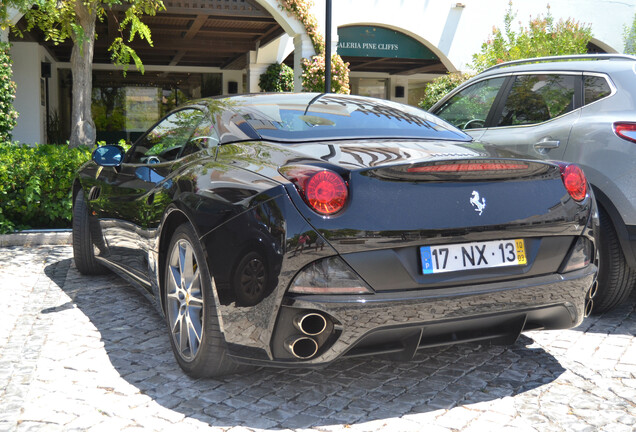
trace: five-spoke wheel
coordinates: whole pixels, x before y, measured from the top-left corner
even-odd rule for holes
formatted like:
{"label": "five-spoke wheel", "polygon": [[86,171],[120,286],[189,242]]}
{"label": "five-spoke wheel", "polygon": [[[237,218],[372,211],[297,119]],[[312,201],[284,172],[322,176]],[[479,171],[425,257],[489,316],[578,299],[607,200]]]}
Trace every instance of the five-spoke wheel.
{"label": "five-spoke wheel", "polygon": [[172,337],[179,354],[184,360],[191,361],[197,353],[202,341],[204,316],[204,301],[200,273],[192,245],[186,239],[181,239],[172,246],[168,260],[168,277],[166,281],[167,311],[168,319]]}
{"label": "five-spoke wheel", "polygon": [[165,268],[163,280],[164,304],[172,349],[179,364],[184,371],[194,377],[211,377],[235,372],[238,368],[236,363],[228,357],[226,344],[220,329],[217,308],[212,291],[212,279],[199,238],[193,227],[187,223],[178,227],[172,235],[165,257]]}

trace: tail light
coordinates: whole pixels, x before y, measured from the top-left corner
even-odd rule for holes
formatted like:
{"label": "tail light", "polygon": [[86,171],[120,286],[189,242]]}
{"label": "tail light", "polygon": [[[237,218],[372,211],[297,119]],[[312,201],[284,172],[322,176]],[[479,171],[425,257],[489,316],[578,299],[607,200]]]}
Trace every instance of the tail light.
{"label": "tail light", "polygon": [[286,178],[294,183],[304,200],[313,210],[322,215],[332,215],[337,213],[344,208],[348,197],[348,188],[347,184],[341,176],[333,171],[317,167],[309,166],[287,166],[280,169],[280,173]]}
{"label": "tail light", "polygon": [[636,143],[636,123],[615,122],[613,126],[615,132],[619,137],[632,142]]}
{"label": "tail light", "polygon": [[490,162],[469,162],[447,163],[413,167],[408,168],[406,172],[413,173],[461,173],[466,172],[489,171],[514,170],[525,170],[530,167],[527,163],[511,161],[492,161]]}
{"label": "tail light", "polygon": [[577,201],[581,201],[587,196],[587,180],[581,168],[576,165],[560,162],[558,162],[561,173],[562,180],[570,196]]}

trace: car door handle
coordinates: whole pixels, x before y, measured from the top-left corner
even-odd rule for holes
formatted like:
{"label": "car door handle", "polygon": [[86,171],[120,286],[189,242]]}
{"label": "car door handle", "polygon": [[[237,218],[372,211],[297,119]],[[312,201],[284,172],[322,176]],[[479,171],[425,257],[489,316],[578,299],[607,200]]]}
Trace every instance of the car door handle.
{"label": "car door handle", "polygon": [[551,149],[559,147],[560,143],[560,141],[558,140],[554,140],[550,138],[545,138],[533,145],[537,149]]}

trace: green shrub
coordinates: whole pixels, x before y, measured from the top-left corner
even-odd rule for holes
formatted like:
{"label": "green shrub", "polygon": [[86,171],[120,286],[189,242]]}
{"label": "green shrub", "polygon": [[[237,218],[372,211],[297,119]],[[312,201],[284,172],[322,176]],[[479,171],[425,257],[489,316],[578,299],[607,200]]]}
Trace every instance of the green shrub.
{"label": "green shrub", "polygon": [[433,105],[441,99],[452,90],[473,76],[475,74],[464,74],[457,73],[453,74],[447,74],[437,78],[426,85],[423,99],[418,104],[420,107],[426,110],[430,109]]}
{"label": "green shrub", "polygon": [[70,226],[72,207],[71,185],[76,171],[82,163],[90,159],[91,149],[84,146],[72,149],[65,146],[43,145],[30,146],[10,143],[0,143],[0,234],[28,228],[62,228]]}
{"label": "green shrub", "polygon": [[13,102],[15,98],[16,89],[16,85],[12,78],[11,60],[9,56],[10,43],[1,42],[0,45],[0,141],[7,141],[11,139],[11,133],[17,122],[18,113],[13,107]]}
{"label": "green shrub", "polygon": [[260,75],[259,82],[259,86],[263,92],[292,92],[294,89],[294,80],[293,69],[284,64],[274,63],[267,68],[266,72]]}

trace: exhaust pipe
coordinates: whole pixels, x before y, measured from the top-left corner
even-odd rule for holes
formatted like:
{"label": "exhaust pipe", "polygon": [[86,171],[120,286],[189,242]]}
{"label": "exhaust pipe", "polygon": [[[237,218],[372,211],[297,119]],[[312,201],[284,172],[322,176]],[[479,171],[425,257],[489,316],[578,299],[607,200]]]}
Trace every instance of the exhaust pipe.
{"label": "exhaust pipe", "polygon": [[304,334],[310,336],[316,336],[320,334],[325,330],[327,326],[327,322],[325,318],[320,314],[316,313],[309,313],[303,315],[299,314],[294,317],[293,323],[296,328]]}
{"label": "exhaust pipe", "polygon": [[591,300],[595,297],[598,291],[598,282],[596,279],[587,293],[587,298]]}
{"label": "exhaust pipe", "polygon": [[299,359],[307,359],[313,357],[317,353],[318,349],[318,343],[311,338],[307,337],[290,337],[285,343],[285,348],[295,357]]}
{"label": "exhaust pipe", "polygon": [[584,317],[588,317],[591,315],[593,308],[593,301],[592,299],[588,299],[585,304],[584,315]]}

